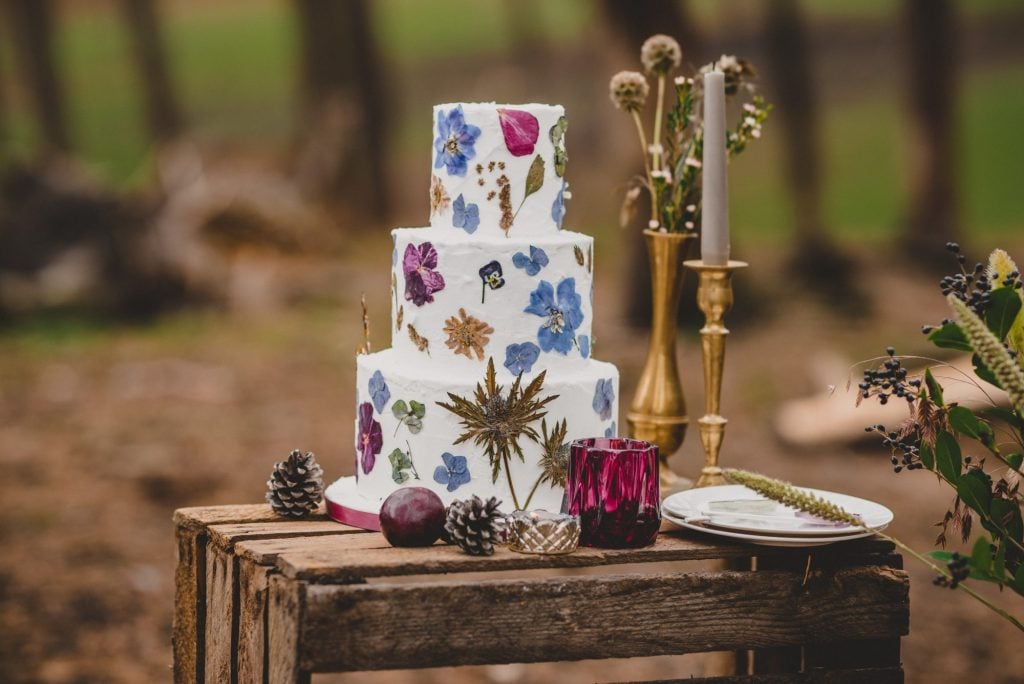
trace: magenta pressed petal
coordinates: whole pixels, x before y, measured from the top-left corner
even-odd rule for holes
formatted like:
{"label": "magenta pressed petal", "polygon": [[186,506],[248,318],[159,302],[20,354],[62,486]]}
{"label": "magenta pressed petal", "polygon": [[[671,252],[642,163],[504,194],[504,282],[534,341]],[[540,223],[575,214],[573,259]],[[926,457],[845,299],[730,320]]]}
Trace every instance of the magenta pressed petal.
{"label": "magenta pressed petal", "polygon": [[410,243],[406,247],[403,257],[403,272],[407,275],[417,269],[420,264],[420,254],[416,247]]}
{"label": "magenta pressed petal", "polygon": [[509,109],[498,109],[499,119],[507,149],[515,156],[524,156],[532,154],[539,135],[539,123],[535,116],[525,111]]}
{"label": "magenta pressed petal", "polygon": [[445,281],[443,277],[439,272],[427,270],[420,271],[420,273],[426,292],[429,295],[444,289],[445,285]]}
{"label": "magenta pressed petal", "polygon": [[429,269],[433,269],[437,267],[438,263],[438,256],[436,250],[430,242],[426,242],[419,246],[419,259],[418,266]]}

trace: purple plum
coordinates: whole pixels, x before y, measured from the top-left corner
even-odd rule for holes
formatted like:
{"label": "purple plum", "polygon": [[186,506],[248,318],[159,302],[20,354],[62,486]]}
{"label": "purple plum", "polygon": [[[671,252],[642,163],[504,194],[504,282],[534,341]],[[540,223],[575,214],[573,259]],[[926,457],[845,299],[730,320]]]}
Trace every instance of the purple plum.
{"label": "purple plum", "polygon": [[430,546],[441,536],[446,518],[446,509],[440,497],[432,491],[423,487],[405,487],[395,491],[384,500],[379,515],[381,532],[392,546],[403,547]]}

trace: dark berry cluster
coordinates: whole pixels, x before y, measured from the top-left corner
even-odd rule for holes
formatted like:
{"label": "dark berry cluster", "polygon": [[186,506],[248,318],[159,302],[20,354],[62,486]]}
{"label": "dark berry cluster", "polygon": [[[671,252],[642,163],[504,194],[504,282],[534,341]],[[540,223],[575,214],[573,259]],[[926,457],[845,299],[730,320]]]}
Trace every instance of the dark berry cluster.
{"label": "dark berry cluster", "polygon": [[911,470],[922,469],[926,466],[920,461],[920,441],[919,434],[916,429],[902,436],[894,431],[887,431],[883,424],[865,427],[866,432],[879,434],[882,438],[882,444],[890,449],[891,461],[895,473],[899,473],[904,469]]}
{"label": "dark berry cluster", "polygon": [[938,586],[948,587],[951,589],[956,589],[959,583],[967,579],[970,573],[970,569],[968,565],[969,559],[966,557],[954,552],[947,564],[947,568],[950,574],[950,578],[939,574],[933,581],[933,585]]}
{"label": "dark berry cluster", "polygon": [[941,292],[945,296],[952,294],[959,299],[965,302],[971,310],[982,318],[990,303],[990,294],[993,287],[989,276],[983,263],[977,262],[969,272],[965,267],[966,257],[960,252],[961,248],[957,242],[947,242],[946,249],[956,256],[960,272],[953,275],[943,277],[940,283]]}
{"label": "dark berry cluster", "polygon": [[886,348],[887,359],[878,369],[864,369],[863,380],[857,385],[863,400],[875,395],[881,404],[887,404],[890,396],[906,399],[908,403],[914,403],[922,381],[918,378],[908,379],[908,372],[902,367],[901,360],[895,356],[895,350],[892,346]]}

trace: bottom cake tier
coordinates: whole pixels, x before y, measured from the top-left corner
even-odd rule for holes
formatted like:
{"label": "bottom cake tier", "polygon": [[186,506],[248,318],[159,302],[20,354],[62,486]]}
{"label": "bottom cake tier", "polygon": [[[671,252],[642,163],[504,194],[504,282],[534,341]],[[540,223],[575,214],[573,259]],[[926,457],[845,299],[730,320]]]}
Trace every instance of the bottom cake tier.
{"label": "bottom cake tier", "polygon": [[[618,408],[618,371],[613,364],[593,360],[548,370],[535,400],[558,395],[543,407],[547,415],[523,425],[515,419],[525,402],[510,407],[507,402],[514,381],[506,371],[497,373],[500,399],[488,392],[485,371],[472,375],[434,370],[428,360],[402,358],[391,349],[357,357],[356,477],[348,495],[358,497],[363,508],[375,511],[389,494],[402,486],[422,486],[437,492],[445,504],[474,495],[499,498],[505,511],[521,508],[560,510],[563,494],[562,484],[553,485],[550,479],[564,474],[565,446],[574,439],[616,434]],[[460,416],[439,404],[454,405],[450,393],[469,402],[461,412],[488,416],[484,425],[503,435],[516,435],[524,458],[496,459],[494,464],[486,453],[486,445],[470,440],[455,444],[467,430]],[[522,377],[521,389],[525,389],[537,373]],[[529,438],[527,428],[536,431],[537,441]],[[477,397],[478,384],[484,396]]]}

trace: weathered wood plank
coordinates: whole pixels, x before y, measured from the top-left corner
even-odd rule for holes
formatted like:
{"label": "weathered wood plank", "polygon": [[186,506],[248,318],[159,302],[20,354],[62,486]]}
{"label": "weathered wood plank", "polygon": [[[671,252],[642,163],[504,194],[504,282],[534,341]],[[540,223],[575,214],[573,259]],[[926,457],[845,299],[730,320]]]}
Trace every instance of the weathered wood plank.
{"label": "weathered wood plank", "polygon": [[[751,674],[774,674],[799,672],[802,668],[803,650],[801,645],[795,645],[769,649],[756,649],[751,652],[749,658],[749,666]],[[756,571],[761,572],[772,570],[779,570],[788,571],[803,579],[809,562],[813,564],[814,558],[813,553],[781,556],[759,556],[755,559]]]}
{"label": "weathered wood plank", "polygon": [[[287,518],[277,515],[268,504],[246,504],[242,505],[232,505],[182,508],[175,511],[173,519],[176,526],[194,529],[200,529],[215,524],[269,522],[290,522]],[[310,516],[307,520],[328,520],[325,507],[321,505],[319,512]]]}
{"label": "weathered wood plank", "polygon": [[818,670],[800,673],[759,674],[751,675],[649,681],[645,684],[902,684],[905,676],[901,667],[886,667],[884,668],[864,668],[830,671]]}
{"label": "weathered wood plank", "polygon": [[807,645],[804,650],[805,667],[832,669],[871,666],[892,666],[899,665],[901,661],[901,647],[899,638],[852,640],[841,643]]}
{"label": "weathered wood plank", "polygon": [[235,672],[235,655],[237,651],[238,600],[237,569],[237,558],[233,555],[208,542],[206,554],[207,558],[206,576],[207,600],[205,635],[205,679],[209,682],[232,682]]}
{"label": "weathered wood plank", "polygon": [[203,674],[205,634],[206,535],[193,529],[178,527],[176,531],[177,553],[177,562],[175,574],[175,588],[174,611],[172,623],[172,643],[174,658],[173,676],[175,684],[204,684]]}
{"label": "weathered wood plank", "polygon": [[347,555],[359,555],[367,549],[380,549],[382,544],[386,546],[386,541],[377,533],[357,534],[323,535],[311,537],[289,537],[239,541],[234,546],[234,551],[240,558],[264,565],[272,565],[281,554],[294,553],[303,557],[307,554],[315,554],[319,552],[331,552],[343,544]]}
{"label": "weathered wood plank", "polygon": [[[303,582],[288,580],[276,574],[269,576],[269,614],[267,630],[268,667],[268,680],[270,684],[309,684],[311,667],[304,672],[300,669],[299,656],[300,641],[310,628],[306,624],[306,599],[307,585]],[[386,635],[381,634],[377,636],[383,639]]]}
{"label": "weathered wood plank", "polygon": [[211,542],[223,549],[230,549],[236,542],[245,540],[268,539],[290,537],[311,537],[325,535],[350,534],[370,534],[363,530],[338,523],[332,520],[299,521],[213,524],[206,527]]}
{"label": "weathered wood plank", "polygon": [[[801,578],[785,572],[737,572],[575,577],[474,582],[445,581],[426,584],[304,585],[302,632],[297,636],[300,670],[319,672],[645,656],[785,646],[809,642],[826,643],[843,640],[899,636],[908,632],[908,581],[906,572],[882,567],[841,569],[827,581],[801,587]],[[289,578],[274,576],[271,583],[288,586]],[[501,634],[501,639],[481,640],[480,634]],[[293,581],[291,592],[304,584]]]}
{"label": "weathered wood plank", "polygon": [[267,633],[269,576],[275,571],[271,568],[244,561],[240,561],[238,569],[238,620],[237,681],[248,683],[260,683],[267,680],[268,653],[266,649]]}
{"label": "weathered wood plank", "polygon": [[[481,572],[525,569],[586,567],[615,564],[741,558],[757,555],[793,555],[793,549],[777,549],[687,537],[679,534],[662,534],[654,546],[641,549],[608,549],[582,548],[572,554],[557,556],[520,554],[500,547],[493,556],[479,557],[467,555],[455,547],[438,544],[425,549],[392,548],[379,534],[336,536],[331,543],[312,545],[297,544],[293,550],[285,543],[280,544],[276,553],[278,569],[287,577],[316,582],[358,582],[371,577],[463,572]],[[890,551],[891,544],[882,540],[858,540],[826,547],[816,553],[821,557],[838,556],[858,557]],[[254,554],[259,547],[255,542],[241,545]]]}

